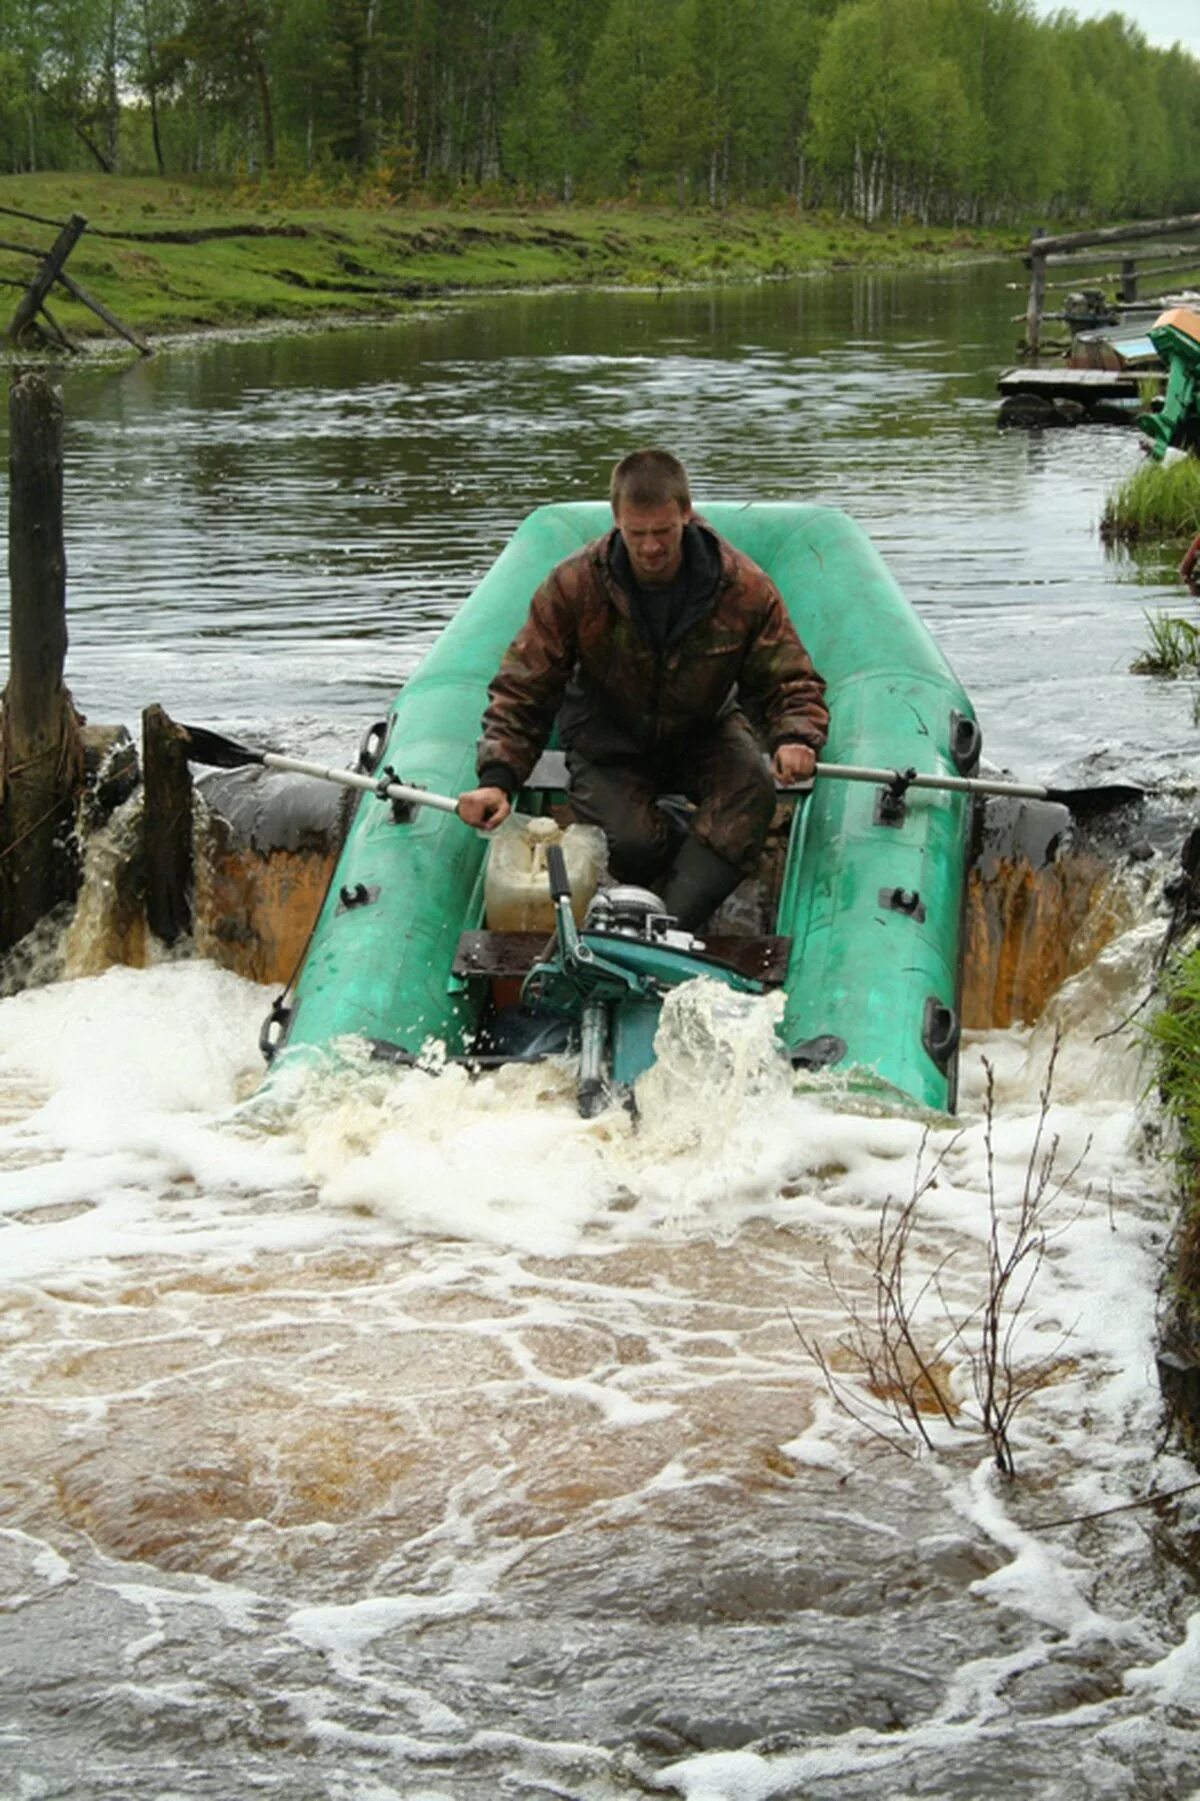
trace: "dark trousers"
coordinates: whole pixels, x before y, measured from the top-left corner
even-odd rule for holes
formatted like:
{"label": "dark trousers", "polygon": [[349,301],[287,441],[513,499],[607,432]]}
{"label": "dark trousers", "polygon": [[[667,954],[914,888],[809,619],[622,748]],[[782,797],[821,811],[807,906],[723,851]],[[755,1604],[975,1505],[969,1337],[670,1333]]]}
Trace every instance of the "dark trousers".
{"label": "dark trousers", "polygon": [[688,827],[693,836],[745,876],[757,866],[775,809],[774,782],[761,745],[743,715],[735,711],[680,751],[649,757],[590,762],[568,747],[571,804],[579,822],[602,826],[609,841],[610,871],[618,881],[653,886],[669,869],[685,834],[656,802],[662,795],[684,795],[697,805]]}

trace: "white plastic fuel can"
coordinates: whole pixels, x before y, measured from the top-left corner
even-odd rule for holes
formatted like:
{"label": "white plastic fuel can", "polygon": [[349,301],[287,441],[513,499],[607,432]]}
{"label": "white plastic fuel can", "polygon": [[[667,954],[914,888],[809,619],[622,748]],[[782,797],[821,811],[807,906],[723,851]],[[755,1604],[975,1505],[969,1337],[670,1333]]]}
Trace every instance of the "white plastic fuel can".
{"label": "white plastic fuel can", "polygon": [[485,879],[485,917],[489,931],[554,931],[554,908],[550,894],[546,855],[551,846],[558,845],[563,852],[571,888],[572,913],[580,925],[606,866],[606,839],[599,827],[572,824],[564,830],[553,818],[511,814],[491,840]]}

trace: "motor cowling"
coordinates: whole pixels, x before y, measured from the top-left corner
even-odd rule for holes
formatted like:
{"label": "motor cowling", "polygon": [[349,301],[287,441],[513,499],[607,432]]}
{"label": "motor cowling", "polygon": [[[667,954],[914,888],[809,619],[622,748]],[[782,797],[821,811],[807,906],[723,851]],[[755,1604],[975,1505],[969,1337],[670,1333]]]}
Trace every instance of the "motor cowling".
{"label": "motor cowling", "polygon": [[685,950],[703,949],[703,941],[680,929],[674,917],[666,912],[662,899],[651,890],[630,884],[612,886],[598,891],[589,905],[584,926],[585,931],[639,940]]}

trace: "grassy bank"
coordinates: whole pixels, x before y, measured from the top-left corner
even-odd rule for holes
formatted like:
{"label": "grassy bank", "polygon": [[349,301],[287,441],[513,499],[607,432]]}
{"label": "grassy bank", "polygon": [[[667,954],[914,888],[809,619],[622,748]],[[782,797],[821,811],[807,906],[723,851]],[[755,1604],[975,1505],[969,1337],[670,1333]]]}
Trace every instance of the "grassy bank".
{"label": "grassy bank", "polygon": [[1170,1259],[1164,1316],[1164,1346],[1167,1356],[1162,1366],[1164,1392],[1193,1456],[1200,1457],[1200,1271],[1200,947],[1181,956],[1162,980],[1162,1007],[1150,1029],[1156,1044],[1159,1091],[1167,1111],[1175,1122],[1179,1132],[1180,1208]]}
{"label": "grassy bank", "polygon": [[1200,458],[1188,456],[1169,465],[1148,459],[1108,497],[1101,523],[1101,535],[1106,541],[1131,543],[1179,541],[1184,548],[1200,528]]}
{"label": "grassy bank", "polygon": [[[1190,456],[1168,465],[1148,460],[1109,497],[1101,523],[1101,535],[1107,542],[1175,544],[1184,551],[1200,529],[1200,459]],[[1183,615],[1160,612],[1146,615],[1148,638],[1146,647],[1130,665],[1133,673],[1165,677],[1196,677],[1200,672],[1200,623]]]}
{"label": "grassy bank", "polygon": [[[302,192],[280,197],[250,189],[96,175],[0,176],[0,205],[60,221],[80,212],[90,225],[67,265],[74,279],[127,323],[150,334],[272,321],[313,321],[341,316],[393,315],[419,299],[488,289],[590,284],[659,285],[758,278],[845,267],[907,266],[1011,252],[1017,241],[1013,232],[969,232],[911,226],[869,228],[831,216],[801,216],[789,209],[728,211],[542,207],[526,209],[401,207],[361,192],[347,200]],[[57,289],[50,308],[73,339],[104,332],[99,320]],[[0,215],[0,238],[45,249],[54,230]],[[0,276],[27,283],[35,264],[15,251],[1,250]]]}

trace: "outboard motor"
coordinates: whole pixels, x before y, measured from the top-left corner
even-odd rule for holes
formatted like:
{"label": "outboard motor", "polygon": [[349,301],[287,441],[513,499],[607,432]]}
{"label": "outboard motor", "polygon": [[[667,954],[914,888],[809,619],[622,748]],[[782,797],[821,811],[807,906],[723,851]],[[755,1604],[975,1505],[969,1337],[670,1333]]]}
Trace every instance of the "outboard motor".
{"label": "outboard motor", "polygon": [[[707,968],[694,954],[705,947],[666,912],[661,897],[649,890],[627,884],[598,891],[589,905],[582,933],[577,929],[570,906],[571,889],[561,848],[552,845],[547,852],[547,876],[555,908],[556,936],[552,952],[532,967],[523,984],[522,1001],[532,1008],[578,1020],[580,1049],[578,1105],[581,1116],[591,1117],[607,1104],[611,1086],[629,1096],[635,1078],[653,1061],[653,1039],[664,993]],[[726,968],[720,978],[738,992],[761,993],[759,982]]]}
{"label": "outboard motor", "polygon": [[704,942],[678,926],[677,920],[666,912],[662,899],[651,890],[635,885],[616,885],[597,892],[588,906],[584,929],[588,932],[624,937],[685,951],[703,950]]}

